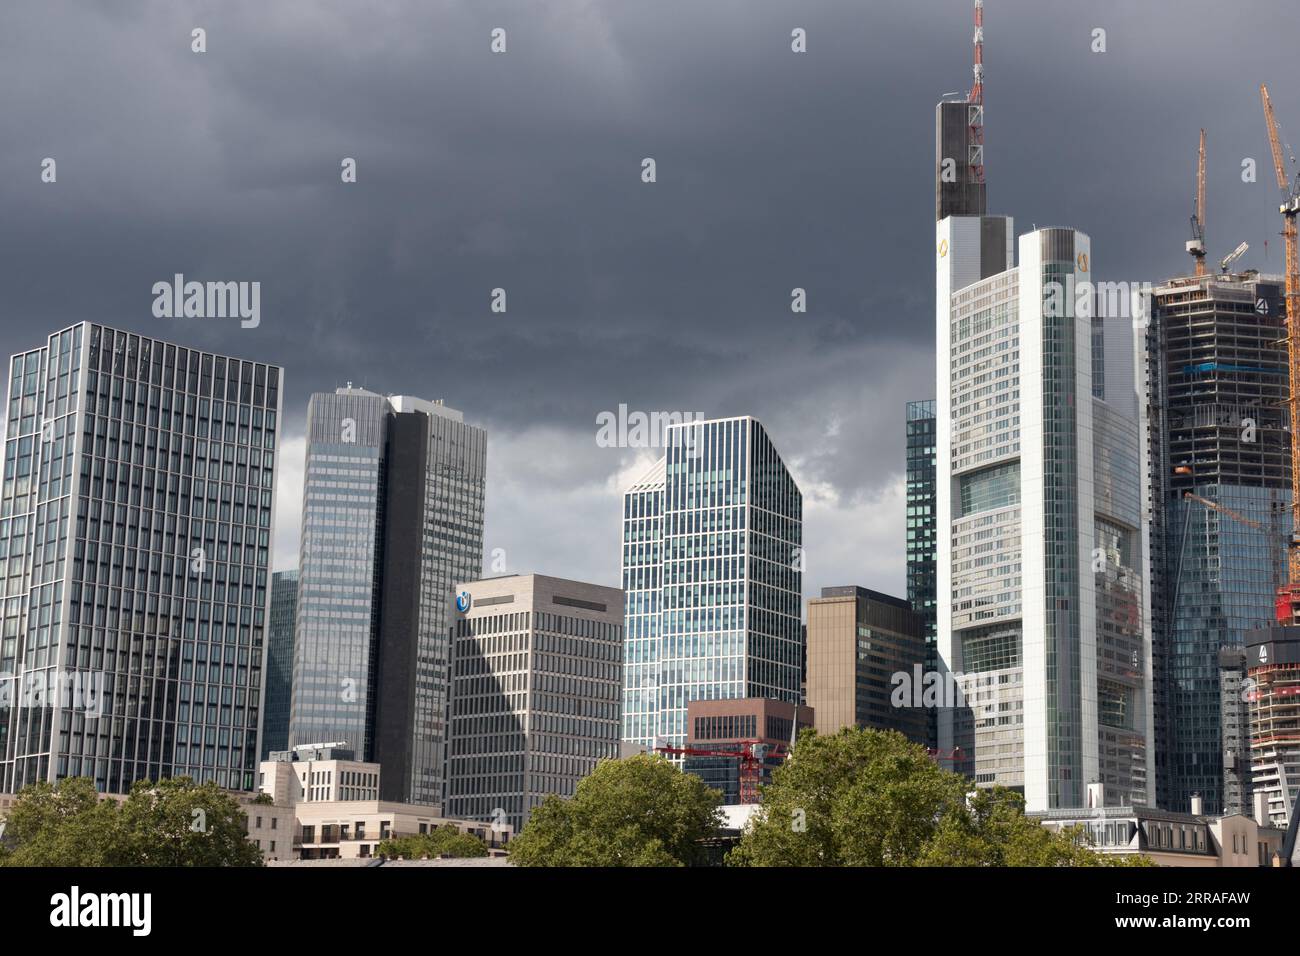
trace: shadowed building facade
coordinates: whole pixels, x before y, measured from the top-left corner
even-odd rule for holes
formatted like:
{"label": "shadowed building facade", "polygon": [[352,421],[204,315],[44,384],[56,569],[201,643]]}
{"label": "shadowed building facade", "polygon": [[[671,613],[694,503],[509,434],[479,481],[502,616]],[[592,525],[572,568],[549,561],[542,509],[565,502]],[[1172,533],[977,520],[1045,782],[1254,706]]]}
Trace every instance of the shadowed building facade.
{"label": "shadowed building facade", "polygon": [[381,799],[438,806],[443,799],[449,642],[454,582],[476,578],[481,570],[486,449],[486,432],[464,422],[461,413],[436,402],[402,396],[385,396],[350,387],[313,395],[309,409],[289,747],[326,740],[343,742],[384,768]]}
{"label": "shadowed building facade", "polygon": [[[812,708],[818,733],[834,733],[845,726],[899,731],[916,743],[927,744],[929,733],[929,713],[913,704],[909,693],[907,706],[896,706],[894,687],[920,682],[926,659],[923,618],[914,612],[907,601],[860,587],[823,587],[820,597],[808,600],[808,665],[807,704]],[[905,674],[905,681],[895,678]]]}
{"label": "shadowed building facade", "polygon": [[[0,493],[0,548],[8,558],[0,654],[0,702],[0,792],[74,776],[89,776],[102,793],[124,794],[135,781],[185,775],[235,790],[252,790],[258,761],[267,619],[271,595],[269,571],[283,370],[85,322],[50,334],[43,346],[11,357],[3,487]],[[58,688],[63,678],[82,691],[90,678],[95,700],[58,693],[37,700],[28,694],[38,684]]]}

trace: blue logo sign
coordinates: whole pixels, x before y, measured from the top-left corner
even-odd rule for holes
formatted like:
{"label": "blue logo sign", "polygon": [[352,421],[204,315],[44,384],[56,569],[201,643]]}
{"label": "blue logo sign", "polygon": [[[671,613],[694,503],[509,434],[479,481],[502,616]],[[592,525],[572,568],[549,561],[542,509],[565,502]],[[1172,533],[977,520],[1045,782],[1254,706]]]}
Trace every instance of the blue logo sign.
{"label": "blue logo sign", "polygon": [[469,592],[463,591],[456,596],[456,606],[459,612],[466,613],[470,609],[472,602],[472,598]]}

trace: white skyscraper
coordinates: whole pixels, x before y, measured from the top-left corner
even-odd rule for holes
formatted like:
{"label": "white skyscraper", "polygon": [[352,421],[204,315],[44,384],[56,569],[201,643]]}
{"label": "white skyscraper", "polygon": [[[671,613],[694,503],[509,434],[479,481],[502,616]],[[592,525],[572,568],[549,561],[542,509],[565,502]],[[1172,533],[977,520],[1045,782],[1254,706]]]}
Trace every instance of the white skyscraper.
{"label": "white skyscraper", "polygon": [[1087,784],[1104,783],[1107,804],[1140,805],[1152,803],[1150,645],[1137,396],[1131,315],[1094,318],[1090,240],[1082,232],[1044,228],[1019,237],[1019,265],[1012,258],[1012,220],[1001,217],[948,217],[937,223],[937,567],[938,647],[942,663],[967,691],[966,704],[939,714],[939,747],[979,783],[1021,789],[1030,810],[1084,806]]}

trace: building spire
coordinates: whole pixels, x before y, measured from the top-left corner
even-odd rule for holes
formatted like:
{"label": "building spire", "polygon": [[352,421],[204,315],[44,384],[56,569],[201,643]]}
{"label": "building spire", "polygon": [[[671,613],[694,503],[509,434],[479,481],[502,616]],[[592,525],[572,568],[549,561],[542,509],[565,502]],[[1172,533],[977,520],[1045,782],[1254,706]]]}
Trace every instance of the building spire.
{"label": "building spire", "polygon": [[968,120],[970,129],[968,159],[972,182],[984,184],[984,166],[983,147],[984,143],[983,90],[983,0],[975,0],[973,41],[974,47],[973,84],[968,94]]}

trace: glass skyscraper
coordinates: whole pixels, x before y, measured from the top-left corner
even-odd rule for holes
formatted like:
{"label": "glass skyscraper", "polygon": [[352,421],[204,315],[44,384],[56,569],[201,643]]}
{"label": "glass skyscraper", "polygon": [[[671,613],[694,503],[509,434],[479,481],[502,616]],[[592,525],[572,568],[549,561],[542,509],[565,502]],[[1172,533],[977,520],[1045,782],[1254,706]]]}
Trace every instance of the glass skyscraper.
{"label": "glass skyscraper", "polygon": [[289,746],[342,741],[382,766],[381,799],[440,806],[443,798],[450,629],[454,583],[478,578],[481,571],[486,432],[464,422],[461,413],[436,402],[401,396],[383,396],[350,386],[312,396],[309,411]]}
{"label": "glass skyscraper", "polygon": [[262,760],[267,760],[271,751],[287,751],[293,662],[294,632],[298,585],[298,570],[277,572],[272,575],[272,591],[267,645],[266,687],[262,735]]}
{"label": "glass skyscraper", "polygon": [[649,747],[665,743],[682,747],[687,737],[686,714],[689,701],[731,698],[769,698],[799,704],[802,662],[801,592],[803,567],[801,494],[761,424],[750,416],[669,426],[664,457],[624,495],[623,586],[627,597],[623,705],[623,739]]}
{"label": "glass skyscraper", "polygon": [[[259,731],[282,380],[281,369],[82,322],[49,336],[45,346],[12,356],[0,514],[0,548],[5,556],[3,630],[0,639],[0,678],[10,683],[0,694],[0,791],[12,791],[37,781],[87,775],[101,792],[125,793],[134,781],[186,775],[227,788],[252,790],[259,756]],[[33,687],[59,687],[62,680],[94,694],[32,696]]]}
{"label": "glass skyscraper", "polygon": [[1176,278],[1156,288],[1145,352],[1150,387],[1148,401],[1153,571],[1158,801],[1161,808],[1187,812],[1194,794],[1199,794],[1208,813],[1249,806],[1249,789],[1241,787],[1240,767],[1224,737],[1233,719],[1221,706],[1220,650],[1241,648],[1252,629],[1273,625],[1275,589],[1286,580],[1285,548],[1290,534],[1290,433],[1286,409],[1288,382],[1282,279],[1249,274]]}
{"label": "glass skyscraper", "polygon": [[[930,673],[938,670],[936,603],[936,426],[935,401],[929,400],[906,403],[906,530],[907,598],[910,605],[923,621],[925,642],[925,670]],[[929,711],[927,742],[932,749],[938,745],[936,715],[933,709]]]}

